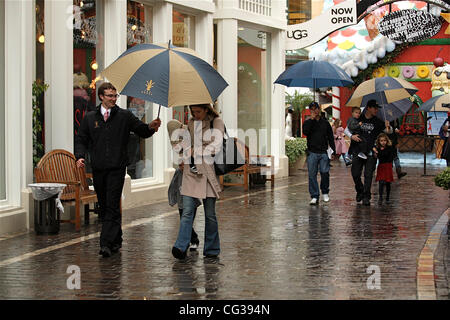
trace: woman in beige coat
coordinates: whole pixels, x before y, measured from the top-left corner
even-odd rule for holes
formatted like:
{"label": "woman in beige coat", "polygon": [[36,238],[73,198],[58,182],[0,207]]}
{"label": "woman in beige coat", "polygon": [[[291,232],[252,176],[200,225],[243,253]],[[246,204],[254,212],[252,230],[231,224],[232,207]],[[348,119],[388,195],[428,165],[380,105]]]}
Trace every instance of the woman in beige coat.
{"label": "woman in beige coat", "polygon": [[[205,213],[205,233],[203,255],[207,257],[217,257],[220,252],[220,244],[217,220],[215,210],[215,204],[222,190],[218,178],[215,173],[214,164],[214,154],[218,153],[222,147],[224,128],[224,123],[219,117],[216,111],[208,104],[190,106],[192,117],[189,121],[188,128],[191,137],[190,150],[185,150],[184,166],[181,193],[183,196],[183,213],[180,221],[180,225],[178,237],[172,249],[173,256],[178,259],[185,259],[190,242],[193,220],[193,215],[195,207],[195,199],[202,199]],[[196,169],[194,171],[189,164],[192,155]]]}

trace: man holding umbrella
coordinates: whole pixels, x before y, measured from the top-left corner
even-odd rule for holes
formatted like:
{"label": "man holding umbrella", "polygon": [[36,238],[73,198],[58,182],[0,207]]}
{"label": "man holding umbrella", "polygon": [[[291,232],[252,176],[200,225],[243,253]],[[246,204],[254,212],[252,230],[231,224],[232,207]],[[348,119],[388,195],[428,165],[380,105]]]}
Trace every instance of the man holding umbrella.
{"label": "man holding umbrella", "polygon": [[[368,147],[368,152],[367,159],[363,159],[354,154],[351,172],[355,184],[355,188],[357,193],[356,198],[357,202],[363,201],[363,205],[370,206],[371,192],[371,187],[373,175],[376,165],[377,160],[374,155],[372,149],[374,147],[377,136],[382,132],[388,134],[392,134],[392,128],[387,120],[383,123],[376,115],[380,107],[377,102],[378,101],[372,99],[368,101],[364,113],[358,120],[362,122],[361,129],[361,134],[367,143]],[[354,142],[360,142],[361,140],[358,134],[351,135],[351,140],[352,140],[349,152],[353,152],[354,147]],[[364,185],[361,180],[361,176],[364,168]]]}
{"label": "man holding umbrella", "polygon": [[128,110],[120,108],[116,103],[118,95],[115,87],[110,83],[105,82],[98,89],[98,96],[101,102],[96,111],[91,111],[83,118],[77,135],[75,139],[75,154],[77,167],[84,167],[86,152],[90,151],[93,173],[93,181],[103,219],[100,241],[100,254],[107,257],[121,248],[122,238],[120,202],[128,160],[127,155],[127,147],[130,131],[143,138],[148,138],[158,131],[161,124],[160,119],[156,119],[148,124],[141,121]]}
{"label": "man holding umbrella", "polygon": [[331,126],[328,121],[321,116],[321,110],[317,102],[312,102],[309,106],[311,113],[311,118],[305,121],[303,125],[303,133],[307,138],[307,146],[308,154],[307,161],[309,181],[309,190],[311,197],[310,205],[317,205],[319,200],[319,186],[317,180],[317,174],[319,170],[321,177],[320,190],[323,195],[324,202],[329,202],[329,181],[330,159],[327,152],[329,147],[333,150],[333,154],[335,154],[335,150],[334,135]]}

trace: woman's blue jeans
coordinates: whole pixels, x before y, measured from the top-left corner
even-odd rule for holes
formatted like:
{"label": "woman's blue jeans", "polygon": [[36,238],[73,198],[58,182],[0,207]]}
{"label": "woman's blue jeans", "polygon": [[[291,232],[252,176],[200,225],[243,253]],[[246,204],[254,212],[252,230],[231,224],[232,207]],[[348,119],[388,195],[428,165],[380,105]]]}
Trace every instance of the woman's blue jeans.
{"label": "woman's blue jeans", "polygon": [[[220,251],[220,244],[217,219],[215,209],[216,198],[210,197],[203,199],[203,203],[205,215],[205,231],[203,255],[219,255]],[[180,226],[178,236],[174,246],[184,252],[188,249],[190,243],[192,228],[196,206],[194,198],[187,196],[183,196],[183,213],[180,220]]]}

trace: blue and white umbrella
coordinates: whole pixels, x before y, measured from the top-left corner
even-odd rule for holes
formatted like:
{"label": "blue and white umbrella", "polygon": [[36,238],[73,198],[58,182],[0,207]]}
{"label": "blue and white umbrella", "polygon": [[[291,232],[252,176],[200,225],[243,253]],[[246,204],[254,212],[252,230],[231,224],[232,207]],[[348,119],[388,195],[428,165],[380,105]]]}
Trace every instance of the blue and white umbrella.
{"label": "blue and white umbrella", "polygon": [[408,111],[407,105],[411,106],[412,101],[408,101],[411,96],[419,90],[416,87],[407,81],[399,78],[385,77],[380,77],[365,81],[356,88],[348,102],[346,104],[347,106],[366,107],[368,101],[374,99],[383,108],[383,115],[379,115],[380,118],[389,120],[390,119],[394,120]]}
{"label": "blue and white umbrella", "polygon": [[346,105],[349,106],[365,107],[368,101],[373,99],[377,101],[379,105],[386,105],[393,102],[408,98],[418,91],[418,88],[407,81],[399,78],[385,77],[380,77],[378,78],[374,78],[363,82],[356,88]]}
{"label": "blue and white umbrella", "polygon": [[109,80],[121,94],[138,98],[156,103],[167,107],[207,103],[212,104],[228,85],[221,75],[209,64],[200,58],[196,52],[191,49],[174,46],[170,44],[139,44],[127,50],[100,74]]}

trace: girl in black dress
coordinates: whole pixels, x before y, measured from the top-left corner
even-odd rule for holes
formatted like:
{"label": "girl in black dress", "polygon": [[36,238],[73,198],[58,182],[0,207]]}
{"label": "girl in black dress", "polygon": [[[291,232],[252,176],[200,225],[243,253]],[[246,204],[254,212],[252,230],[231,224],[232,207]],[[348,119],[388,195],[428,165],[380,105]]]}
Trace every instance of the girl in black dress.
{"label": "girl in black dress", "polygon": [[386,202],[389,202],[391,187],[391,182],[394,182],[393,175],[393,162],[395,154],[395,151],[391,141],[385,133],[382,133],[378,135],[376,142],[376,147],[373,149],[378,159],[377,173],[376,177],[376,181],[379,181],[379,199],[378,203],[382,205],[383,191],[386,185]]}

